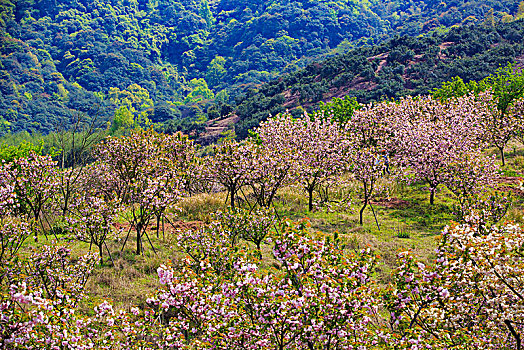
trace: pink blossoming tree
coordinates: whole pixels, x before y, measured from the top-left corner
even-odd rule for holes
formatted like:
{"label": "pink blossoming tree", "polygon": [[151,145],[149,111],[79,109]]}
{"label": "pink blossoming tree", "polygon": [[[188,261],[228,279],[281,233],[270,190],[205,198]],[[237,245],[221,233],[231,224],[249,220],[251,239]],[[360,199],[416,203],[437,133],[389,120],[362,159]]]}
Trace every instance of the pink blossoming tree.
{"label": "pink blossoming tree", "polygon": [[107,139],[97,150],[97,159],[101,168],[99,185],[111,196],[115,196],[122,206],[126,206],[125,217],[137,234],[136,253],[142,253],[142,240],[144,236],[148,237],[146,230],[148,225],[158,212],[175,203],[183,194],[182,178],[186,170],[184,161],[192,145],[185,140],[175,136],[163,135],[150,130],[146,131],[136,131],[125,137]]}
{"label": "pink blossoming tree", "polygon": [[524,262],[520,251],[524,243],[524,236],[519,226],[508,224],[499,228],[495,227],[483,233],[468,225],[454,225],[444,230],[434,265],[430,266],[417,261],[411,254],[406,252],[399,255],[399,267],[395,275],[395,283],[386,300],[391,316],[390,325],[392,332],[392,348],[448,348],[465,348],[522,349],[523,321],[522,304],[524,300],[521,292],[524,282],[522,272]]}

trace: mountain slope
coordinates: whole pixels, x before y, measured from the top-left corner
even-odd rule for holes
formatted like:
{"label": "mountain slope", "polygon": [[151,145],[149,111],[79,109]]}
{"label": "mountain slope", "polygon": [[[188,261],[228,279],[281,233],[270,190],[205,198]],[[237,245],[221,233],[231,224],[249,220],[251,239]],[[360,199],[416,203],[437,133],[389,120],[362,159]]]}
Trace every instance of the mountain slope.
{"label": "mountain slope", "polygon": [[295,114],[302,113],[303,109],[314,109],[320,101],[327,101],[335,97],[352,96],[362,103],[411,95],[424,94],[457,75],[466,81],[480,80],[492,73],[499,67],[512,61],[524,68],[524,19],[510,23],[496,26],[471,26],[455,28],[443,33],[435,32],[430,35],[418,38],[403,36],[389,40],[380,45],[352,50],[346,54],[308,65],[305,69],[281,77],[255,90],[251,90],[242,98],[238,99],[234,112],[240,120],[235,126],[238,137],[246,137],[249,130],[267,118],[269,114],[276,114],[288,110]]}
{"label": "mountain slope", "polygon": [[179,128],[182,120],[190,128],[205,121],[205,112],[210,100],[228,101],[249,88],[255,88],[285,72],[292,72],[324,56],[345,52],[353,46],[368,45],[379,42],[396,33],[416,35],[437,27],[473,22],[507,20],[518,13],[518,1],[502,0],[469,1],[401,0],[392,1],[372,0],[299,0],[248,1],[234,0],[89,0],[0,0],[0,132],[27,130],[47,132],[68,121],[74,113],[98,114],[109,121],[122,106],[137,119],[146,116],[154,122],[177,121],[172,127]]}

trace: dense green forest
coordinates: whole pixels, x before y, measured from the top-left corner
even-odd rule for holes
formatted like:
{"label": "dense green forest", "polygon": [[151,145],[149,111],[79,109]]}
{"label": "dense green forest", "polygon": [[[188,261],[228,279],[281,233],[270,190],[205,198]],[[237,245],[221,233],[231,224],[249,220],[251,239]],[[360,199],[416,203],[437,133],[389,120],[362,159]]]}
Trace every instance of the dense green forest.
{"label": "dense green forest", "polygon": [[[284,73],[291,73],[323,57],[344,53],[361,46],[369,47],[397,34],[414,36],[452,26],[481,22],[490,27],[499,22],[511,22],[524,13],[524,6],[517,1],[393,1],[363,0],[331,1],[257,1],[221,0],[217,1],[129,0],[94,1],[36,0],[1,0],[0,5],[0,133],[28,130],[46,133],[67,125],[80,113],[110,121],[114,118],[116,128],[135,123],[164,123],[164,130],[203,131],[210,103],[215,102],[231,105],[249,89],[259,89],[262,82],[269,82]],[[227,112],[232,108],[217,105],[211,112],[210,116]]]}

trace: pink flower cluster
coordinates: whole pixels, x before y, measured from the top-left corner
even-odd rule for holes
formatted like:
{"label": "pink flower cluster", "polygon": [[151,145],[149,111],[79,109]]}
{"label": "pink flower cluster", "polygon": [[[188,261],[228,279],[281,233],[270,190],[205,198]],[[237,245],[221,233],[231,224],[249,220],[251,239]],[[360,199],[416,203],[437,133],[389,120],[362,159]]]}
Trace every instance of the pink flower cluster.
{"label": "pink flower cluster", "polygon": [[387,294],[386,305],[391,315],[389,322],[390,341],[396,343],[400,348],[421,349],[479,348],[500,349],[519,349],[524,330],[522,322],[524,316],[522,304],[524,300],[522,296],[524,260],[520,252],[524,244],[524,235],[520,227],[512,224],[508,224],[499,228],[494,227],[483,234],[469,225],[454,225],[443,230],[441,241],[436,253],[436,262],[432,267],[419,262],[407,251],[399,255],[399,267],[395,274],[395,283]]}
{"label": "pink flower cluster", "polygon": [[[371,276],[377,258],[367,249],[356,255],[348,256],[326,241],[324,237],[312,238],[305,223],[287,223],[282,229],[282,233],[275,238],[275,247],[273,253],[279,264],[281,270],[270,274],[258,273],[257,263],[248,263],[249,257],[232,249],[221,252],[231,257],[228,261],[231,270],[227,273],[214,269],[195,269],[193,262],[189,262],[179,273],[173,267],[163,266],[158,269],[159,277],[166,288],[148,300],[165,316],[164,345],[179,348],[203,347],[208,348],[252,349],[353,348],[363,348],[377,343],[378,339],[372,332],[374,325],[372,321],[378,313],[378,301],[373,295]],[[212,258],[208,255],[208,263],[213,267]],[[205,236],[199,239],[206,245]],[[214,236],[217,231],[207,233]],[[194,254],[189,253],[192,261]]]}

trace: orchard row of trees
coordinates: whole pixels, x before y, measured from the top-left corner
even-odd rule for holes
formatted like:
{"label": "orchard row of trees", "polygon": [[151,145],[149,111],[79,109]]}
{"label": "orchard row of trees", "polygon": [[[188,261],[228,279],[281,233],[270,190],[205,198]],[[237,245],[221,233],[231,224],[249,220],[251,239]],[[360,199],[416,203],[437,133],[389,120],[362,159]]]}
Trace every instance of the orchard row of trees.
{"label": "orchard row of trees", "polygon": [[[2,166],[2,182],[8,201],[12,202],[14,215],[28,215],[42,227],[54,227],[57,213],[62,225],[71,220],[81,226],[71,215],[87,220],[85,211],[93,208],[89,202],[99,203],[102,217],[97,216],[90,219],[105,222],[103,238],[94,237],[99,231],[81,234],[98,247],[101,255],[105,237],[119,211],[137,234],[137,254],[141,253],[147,226],[154,219],[158,220],[182,198],[199,193],[225,189],[232,210],[242,201],[252,212],[256,207],[270,209],[279,190],[285,186],[296,186],[308,194],[308,207],[311,212],[316,206],[346,203],[355,197],[362,202],[359,221],[362,225],[364,210],[389,179],[426,183],[430,193],[430,204],[434,204],[436,189],[444,184],[463,206],[492,195],[490,188],[498,174],[498,166],[494,156],[486,156],[487,147],[497,147],[504,165],[504,149],[510,140],[524,135],[523,75],[510,66],[486,89],[472,83],[466,85],[460,79],[446,84],[432,96],[402,99],[398,101],[364,106],[349,115],[341,115],[337,109],[296,119],[286,113],[261,124],[250,139],[242,141],[227,140],[213,147],[210,155],[199,155],[193,142],[179,134],[172,136],[157,133],[151,130],[135,131],[124,137],[109,137],[88,154],[88,147],[96,141],[96,134],[90,132],[62,139],[62,144],[70,143],[73,151],[62,155],[59,164],[53,162],[51,156],[42,156],[32,153]],[[360,183],[356,193],[335,200],[329,195],[331,188],[349,182]],[[464,220],[465,208],[461,208],[459,220]],[[92,159],[92,164],[85,164],[84,159]]]}

